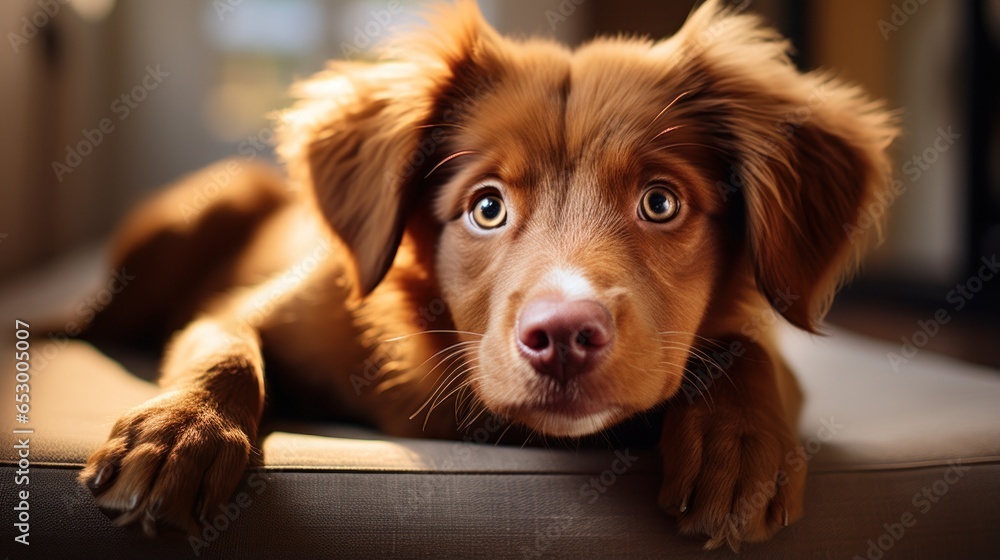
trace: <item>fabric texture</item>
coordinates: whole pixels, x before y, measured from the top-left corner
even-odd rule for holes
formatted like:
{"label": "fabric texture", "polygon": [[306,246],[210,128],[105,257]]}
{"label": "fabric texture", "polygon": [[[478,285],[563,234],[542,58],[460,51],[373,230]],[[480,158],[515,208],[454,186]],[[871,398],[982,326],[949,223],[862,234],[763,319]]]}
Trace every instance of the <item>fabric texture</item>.
{"label": "fabric texture", "polygon": [[[74,479],[89,453],[103,442],[119,414],[155,394],[155,386],[129,372],[149,375],[156,363],[150,355],[128,358],[128,370],[84,342],[32,340],[30,486],[12,484],[18,471],[14,413],[3,414],[0,441],[0,510],[4,516],[1,554],[14,558],[279,558],[342,557],[569,558],[734,557],[730,550],[702,551],[700,541],[677,536],[672,520],[657,509],[658,459],[655,450],[628,450],[633,459],[621,474],[615,449],[557,450],[459,442],[389,438],[357,426],[287,422],[267,426],[262,440],[263,464],[250,470],[227,511],[198,541],[175,536],[149,540],[133,529],[115,527]],[[805,517],[767,543],[743,547],[740,558],[998,558],[1000,550],[1000,373],[921,351],[895,372],[886,355],[899,349],[836,330],[830,337],[817,337],[783,329],[780,342],[808,397],[799,430],[809,462]],[[6,317],[30,318],[24,302],[53,304],[42,292],[55,284],[37,281],[7,291],[0,306]],[[13,542],[18,491],[30,489],[30,547]],[[0,403],[13,403],[13,374],[0,385]],[[13,372],[13,338],[3,344],[3,371]]]}

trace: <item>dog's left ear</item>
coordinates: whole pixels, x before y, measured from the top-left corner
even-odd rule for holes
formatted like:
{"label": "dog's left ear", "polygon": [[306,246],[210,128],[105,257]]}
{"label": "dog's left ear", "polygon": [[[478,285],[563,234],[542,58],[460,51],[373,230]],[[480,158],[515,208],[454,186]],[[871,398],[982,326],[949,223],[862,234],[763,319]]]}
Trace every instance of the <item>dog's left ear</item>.
{"label": "dog's left ear", "polygon": [[418,66],[407,63],[367,63],[333,62],[325,71],[296,86],[294,93],[303,100],[281,117],[279,151],[295,184],[310,191],[326,221],[351,252],[361,293],[366,294],[377,285],[394,258],[406,219],[404,205],[411,201],[418,187],[421,162],[430,155],[420,152],[421,126],[431,114],[433,80],[422,74]]}
{"label": "dog's left ear", "polygon": [[383,45],[377,62],[334,61],[327,70],[298,85],[292,92],[302,100],[280,116],[278,149],[293,182],[311,191],[323,216],[352,254],[360,293],[367,294],[377,286],[391,265],[406,224],[408,208],[417,204],[427,173],[437,159],[442,138],[432,135],[444,102],[473,95],[468,83],[476,72],[496,72],[496,61],[489,59],[500,38],[484,21],[474,2],[460,0],[453,6],[443,6],[426,17],[432,25],[398,37],[398,43]]}
{"label": "dog's left ear", "polygon": [[873,207],[891,198],[892,176],[888,148],[898,133],[894,116],[880,103],[870,101],[861,90],[818,73],[800,74],[788,59],[789,43],[755,17],[723,8],[719,2],[709,1],[695,12],[666,48],[680,49],[678,72],[698,86],[689,103],[722,128],[720,143],[733,165],[720,195],[731,199],[740,194],[745,205],[749,247],[758,287],[787,321],[815,333],[838,287],[853,270],[869,242],[869,233],[880,233],[882,212]]}

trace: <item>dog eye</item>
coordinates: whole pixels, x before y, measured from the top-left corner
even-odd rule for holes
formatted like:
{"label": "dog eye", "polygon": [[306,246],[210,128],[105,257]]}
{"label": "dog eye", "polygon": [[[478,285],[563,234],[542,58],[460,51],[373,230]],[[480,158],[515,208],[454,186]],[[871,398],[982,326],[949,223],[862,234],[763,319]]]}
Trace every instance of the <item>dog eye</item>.
{"label": "dog eye", "polygon": [[679,210],[679,201],[675,194],[669,189],[663,186],[657,185],[646,190],[643,194],[639,210],[640,217],[645,220],[658,223],[663,223],[675,217]]}
{"label": "dog eye", "polygon": [[481,196],[475,202],[471,211],[472,221],[479,227],[485,229],[493,229],[501,226],[505,223],[506,217],[506,209],[503,199],[498,195],[494,193]]}

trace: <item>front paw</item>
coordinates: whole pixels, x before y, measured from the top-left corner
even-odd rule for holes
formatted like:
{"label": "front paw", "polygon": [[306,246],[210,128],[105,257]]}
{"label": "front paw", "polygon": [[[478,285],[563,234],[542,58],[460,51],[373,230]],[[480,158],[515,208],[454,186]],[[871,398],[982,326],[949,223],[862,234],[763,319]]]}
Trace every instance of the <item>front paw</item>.
{"label": "front paw", "polygon": [[119,526],[139,523],[149,536],[155,535],[160,524],[176,527],[193,535],[199,531],[196,519],[204,519],[235,490],[249,460],[255,428],[248,420],[223,411],[208,393],[194,391],[175,391],[160,396],[130,411],[117,421],[107,442],[92,454],[78,479],[93,491],[97,504],[102,508],[121,513],[114,521]]}
{"label": "front paw", "polygon": [[681,534],[708,537],[705,547],[709,550],[725,544],[737,551],[742,542],[762,542],[802,516],[806,467],[790,429],[777,412],[734,408],[714,409],[696,406],[672,411],[668,416],[661,445],[664,464],[664,478],[659,497],[659,505],[676,517]]}

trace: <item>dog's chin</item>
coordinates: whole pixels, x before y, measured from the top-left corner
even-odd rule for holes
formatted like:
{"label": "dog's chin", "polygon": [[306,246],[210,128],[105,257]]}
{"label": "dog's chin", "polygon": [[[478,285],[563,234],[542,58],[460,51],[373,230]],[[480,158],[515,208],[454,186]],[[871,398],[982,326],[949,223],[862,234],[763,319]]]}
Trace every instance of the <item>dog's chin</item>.
{"label": "dog's chin", "polygon": [[546,436],[557,437],[580,437],[593,434],[611,426],[625,416],[622,408],[617,406],[586,405],[562,403],[549,405],[527,405],[512,407],[506,407],[498,413],[510,420]]}
{"label": "dog's chin", "polygon": [[544,434],[555,437],[580,437],[590,435],[610,426],[621,416],[622,412],[617,406],[598,411],[584,414],[570,414],[553,411],[533,411],[524,416],[520,421],[526,425]]}

